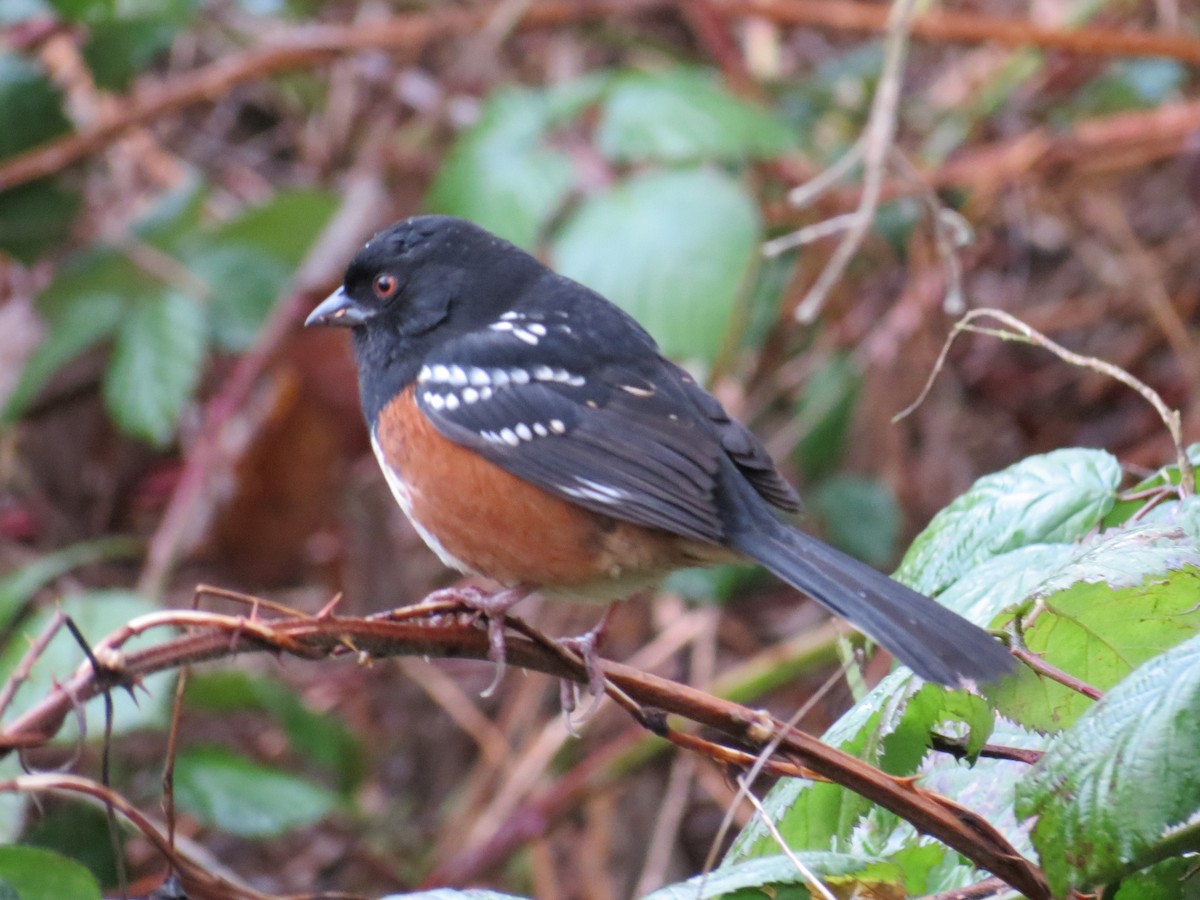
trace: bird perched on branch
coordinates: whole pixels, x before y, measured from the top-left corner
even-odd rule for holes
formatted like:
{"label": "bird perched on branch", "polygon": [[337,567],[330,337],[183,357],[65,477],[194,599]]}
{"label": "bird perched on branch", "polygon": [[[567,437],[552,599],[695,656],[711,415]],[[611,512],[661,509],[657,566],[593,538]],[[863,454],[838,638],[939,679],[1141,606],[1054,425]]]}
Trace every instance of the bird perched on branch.
{"label": "bird perched on branch", "polygon": [[362,402],[376,458],[396,499],[422,537],[447,566],[498,581],[501,591],[472,599],[487,617],[493,658],[503,661],[503,612],[533,591],[607,600],[622,599],[679,567],[754,560],[877,641],[922,678],[948,685],[991,680],[1011,670],[1011,656],[992,636],[944,607],[782,521],[775,511],[798,512],[801,500],[776,469],[761,442],[682,369],[662,356],[653,338],[630,316],[591,289],[553,272],[527,253],[472,223],[447,216],[420,216],[396,223],[370,240],[350,263],[342,286],[312,311],[305,324],[350,327]]}

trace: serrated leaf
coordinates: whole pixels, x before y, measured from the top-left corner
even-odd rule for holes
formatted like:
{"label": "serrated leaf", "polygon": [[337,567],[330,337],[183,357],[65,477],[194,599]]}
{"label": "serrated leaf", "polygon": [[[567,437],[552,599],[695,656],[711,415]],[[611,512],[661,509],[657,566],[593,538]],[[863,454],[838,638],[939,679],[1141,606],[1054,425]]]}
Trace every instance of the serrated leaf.
{"label": "serrated leaf", "polygon": [[1158,859],[1174,828],[1197,815],[1200,805],[1200,720],[1194,713],[1200,706],[1200,637],[1194,637],[1147,662],[1114,688],[1070,729],[1055,741],[1019,788],[1017,810],[1022,816],[1038,816],[1032,835],[1052,890],[1060,897],[1072,886],[1083,887],[1108,881]]}
{"label": "serrated leaf", "polygon": [[493,93],[484,103],[478,121],[457,139],[434,179],[426,202],[432,211],[465,217],[522,247],[531,248],[544,227],[562,206],[573,184],[573,166],[569,155],[551,145],[548,138],[550,128],[564,113],[546,92],[527,90],[506,90]]}
{"label": "serrated leaf", "polygon": [[617,75],[603,99],[595,143],[608,158],[619,163],[646,160],[670,163],[690,163],[706,161],[739,161],[775,156],[794,148],[797,142],[790,128],[765,109],[741,99],[724,88],[711,73],[689,68],[675,68],[660,72],[630,72]]}
{"label": "serrated leaf", "polygon": [[761,225],[756,204],[739,182],[719,171],[703,168],[648,174],[633,178],[585,201],[563,227],[550,253],[558,270],[601,293],[630,313],[659,340],[666,355],[679,359],[713,362],[724,339],[735,302],[756,258]]}
{"label": "serrated leaf", "polygon": [[[1173,506],[1173,502],[1160,503],[1158,497],[1150,496],[1143,496],[1136,499],[1118,499],[1114,506],[1104,518],[1102,523],[1105,529],[1123,524],[1136,514],[1142,513],[1147,504],[1152,502],[1155,504],[1148,514],[1139,515],[1141,521],[1156,519],[1161,516],[1165,508]],[[1179,466],[1174,464],[1163,467],[1157,472],[1141,481],[1126,492],[1130,495],[1138,495],[1171,485],[1180,485],[1181,477]],[[1200,444],[1191,444],[1185,451],[1193,467],[1200,467]],[[1200,472],[1194,472],[1193,487],[1200,488]],[[1193,494],[1183,499],[1183,502],[1195,500],[1197,495]]]}
{"label": "serrated leaf", "polygon": [[1096,527],[1113,503],[1122,472],[1116,459],[1105,451],[1082,449],[1064,449],[1026,459],[1002,471],[980,478],[970,489],[937,514],[927,528],[914,541],[896,573],[896,578],[924,593],[935,594],[945,589],[971,568],[992,557],[1028,544],[1078,541]]}
{"label": "serrated leaf", "polygon": [[[1200,547],[1176,530],[1149,525],[1106,534],[1081,549],[1074,561],[1049,578],[1036,592],[1039,608],[1032,621],[1021,629],[1026,646],[1047,662],[1101,690],[1107,690],[1144,661],[1200,631]],[[1028,727],[1044,730],[1068,728],[1093,705],[1091,700],[1022,666],[1015,676],[985,690],[1001,712]]]}
{"label": "serrated leaf", "polygon": [[1029,596],[1035,588],[1074,559],[1080,550],[1074,544],[1032,544],[995,556],[972,568],[939,595],[938,602],[972,622],[983,627],[988,627],[1002,611],[1015,606]]}
{"label": "serrated leaf", "polygon": [[893,775],[907,775],[915,772],[930,746],[930,734],[935,731],[941,733],[954,732],[951,736],[965,735],[967,758],[973,760],[991,735],[994,725],[994,714],[982,697],[962,691],[950,690],[939,685],[925,684],[909,700],[902,715],[885,737],[879,767]]}
{"label": "serrated leaf", "polygon": [[15,893],[21,900],[94,900],[101,900],[101,891],[93,876],[84,866],[72,859],[42,848],[23,846],[0,846],[0,882]]}
{"label": "serrated leaf", "polygon": [[207,339],[203,310],[197,302],[182,293],[172,291],[155,298],[144,298],[134,305],[117,334],[112,358],[104,379],[104,395],[107,407],[117,425],[126,432],[157,446],[163,446],[170,440],[183,408],[199,380]]}
{"label": "serrated leaf", "polygon": [[276,836],[318,822],[338,807],[337,795],[327,789],[294,775],[261,765],[221,747],[200,745],[181,752],[176,763],[175,778],[176,800],[179,808],[206,824],[240,837],[257,838]]}
{"label": "serrated leaf", "polygon": [[[773,885],[799,886],[805,883],[804,877],[792,861],[783,855],[776,854],[721,866],[707,875],[697,876],[679,884],[664,887],[647,896],[645,900],[701,900],[725,896],[744,889],[762,889],[769,895],[778,896],[772,889]],[[878,863],[878,860],[848,854],[800,852],[794,855],[813,873],[822,878],[842,878],[859,875]],[[787,895],[798,898],[807,896],[807,892]]]}
{"label": "serrated leaf", "polygon": [[[841,850],[857,821],[872,807],[868,801],[837,785],[813,782],[803,779],[783,779],[771,790],[763,801],[765,813],[774,823],[788,845],[797,850]],[[888,675],[861,701],[844,714],[822,737],[823,742],[872,763],[877,762],[883,738],[891,731],[888,722],[896,722],[906,702],[920,686],[910,672],[903,670]],[[733,861],[775,853],[775,839],[756,817],[737,837],[725,859]]]}
{"label": "serrated leaf", "polygon": [[[56,606],[70,617],[91,646],[135,618],[157,608],[139,595],[124,590],[104,590],[66,596]],[[4,721],[10,721],[47,694],[58,683],[66,679],[87,657],[67,629],[60,629],[32,669],[29,679],[18,689],[12,706],[5,712]],[[172,676],[167,672],[147,677],[133,694],[123,690],[113,690],[113,734],[121,734],[160,723]],[[55,612],[47,608],[28,618],[16,630],[16,635],[0,653],[0,680],[7,677],[19,663],[31,641],[45,628]],[[104,732],[104,702],[98,698],[84,706],[88,740],[99,740]],[[70,715],[56,740],[66,742],[78,740],[76,717]],[[157,638],[152,633],[131,638],[123,647],[126,652],[153,644]]]}

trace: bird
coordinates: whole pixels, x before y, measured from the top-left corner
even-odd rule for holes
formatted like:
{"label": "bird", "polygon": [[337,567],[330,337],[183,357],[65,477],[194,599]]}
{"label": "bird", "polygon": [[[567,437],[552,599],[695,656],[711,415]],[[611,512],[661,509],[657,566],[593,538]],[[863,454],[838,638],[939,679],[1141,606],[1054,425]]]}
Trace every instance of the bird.
{"label": "bird", "polygon": [[531,593],[610,601],[626,599],[678,568],[733,562],[755,562],[863,632],[924,680],[954,687],[992,682],[1012,670],[1012,657],[998,639],[933,600],[800,530],[786,518],[801,511],[801,498],[778,470],[763,444],[685,369],[663,356],[654,338],[629,314],[593,290],[550,269],[534,256],[466,219],[421,214],[395,223],[370,239],[347,265],[342,285],[314,308],[304,324],[349,328],[370,444],[394,497],[426,544],[449,567],[499,584],[495,593],[471,595],[488,621],[491,657],[503,665],[502,613]]}

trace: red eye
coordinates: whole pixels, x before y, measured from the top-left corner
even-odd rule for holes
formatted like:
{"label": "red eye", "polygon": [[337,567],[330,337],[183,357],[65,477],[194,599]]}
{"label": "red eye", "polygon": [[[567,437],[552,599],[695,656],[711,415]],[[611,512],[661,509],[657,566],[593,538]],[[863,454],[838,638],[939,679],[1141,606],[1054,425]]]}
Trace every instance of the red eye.
{"label": "red eye", "polygon": [[379,275],[374,279],[373,286],[374,291],[379,298],[383,299],[387,299],[393,296],[398,288],[398,281],[394,275],[384,273]]}

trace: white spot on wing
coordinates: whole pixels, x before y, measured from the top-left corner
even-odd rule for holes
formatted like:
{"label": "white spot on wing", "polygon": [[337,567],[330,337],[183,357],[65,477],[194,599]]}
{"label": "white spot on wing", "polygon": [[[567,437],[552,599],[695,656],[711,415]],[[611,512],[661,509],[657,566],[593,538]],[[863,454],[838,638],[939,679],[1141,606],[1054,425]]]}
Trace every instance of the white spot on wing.
{"label": "white spot on wing", "polygon": [[427,405],[434,410],[439,411],[445,406],[445,400],[441,395],[431,392],[424,392],[423,398]]}
{"label": "white spot on wing", "polygon": [[499,433],[500,438],[506,443],[514,447],[518,446],[521,440],[511,428],[504,428]]}
{"label": "white spot on wing", "polygon": [[582,499],[589,499],[606,504],[613,504],[621,502],[627,498],[626,492],[590,479],[576,478],[577,487],[561,487],[562,491],[570,496]]}
{"label": "white spot on wing", "polygon": [[472,386],[485,386],[491,384],[491,379],[487,371],[481,368],[475,367],[471,367],[468,371],[469,381]]}
{"label": "white spot on wing", "polygon": [[[514,328],[512,332],[514,336],[528,344],[535,346],[538,344],[538,337],[529,330],[521,328]],[[505,323],[496,323],[498,325]]]}
{"label": "white spot on wing", "polygon": [[532,440],[533,434],[529,426],[524,423],[520,423],[514,429],[517,435],[520,439],[525,441]]}
{"label": "white spot on wing", "polygon": [[559,419],[553,419],[548,423],[551,431],[557,434],[564,434],[566,430],[565,424]]}
{"label": "white spot on wing", "polygon": [[455,386],[463,386],[467,384],[467,375],[464,369],[460,366],[457,365],[449,367],[449,383]]}
{"label": "white spot on wing", "polygon": [[463,401],[468,404],[474,404],[479,398],[479,393],[475,388],[467,387],[462,390],[461,395]]}
{"label": "white spot on wing", "polygon": [[445,408],[449,411],[455,410],[459,407],[460,403],[458,396],[454,394],[447,394],[444,399],[445,401]]}

